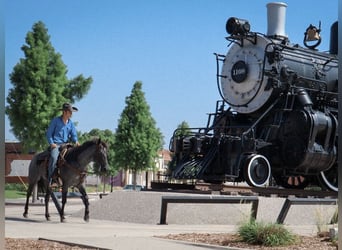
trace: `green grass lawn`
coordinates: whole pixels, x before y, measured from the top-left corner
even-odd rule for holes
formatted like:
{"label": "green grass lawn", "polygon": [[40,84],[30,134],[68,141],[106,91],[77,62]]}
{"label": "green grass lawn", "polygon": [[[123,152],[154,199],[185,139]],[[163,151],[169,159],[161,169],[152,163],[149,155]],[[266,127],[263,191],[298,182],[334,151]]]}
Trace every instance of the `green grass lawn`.
{"label": "green grass lawn", "polygon": [[5,198],[9,199],[24,198],[26,197],[26,192],[22,191],[12,190],[5,190]]}
{"label": "green grass lawn", "polygon": [[[5,199],[9,199],[24,198],[26,197],[26,186],[19,184],[6,184],[5,187]],[[97,192],[101,192],[103,191],[103,187],[102,185],[98,187],[90,186],[88,186],[86,187],[87,193]],[[110,188],[108,185],[107,188],[106,192],[108,192]],[[75,189],[76,192],[79,190]]]}

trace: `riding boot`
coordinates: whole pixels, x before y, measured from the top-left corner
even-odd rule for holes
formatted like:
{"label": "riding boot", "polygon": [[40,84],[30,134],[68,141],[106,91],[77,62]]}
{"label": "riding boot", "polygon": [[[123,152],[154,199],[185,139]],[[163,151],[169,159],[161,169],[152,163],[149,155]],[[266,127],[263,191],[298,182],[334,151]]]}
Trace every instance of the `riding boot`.
{"label": "riding boot", "polygon": [[51,189],[54,185],[54,181],[52,177],[49,177],[48,182],[49,182],[49,186]]}
{"label": "riding boot", "polygon": [[49,185],[50,187],[54,187],[59,186],[59,184],[57,178],[56,167],[53,172],[52,174],[51,172],[51,177],[50,175],[48,179],[49,181]]}

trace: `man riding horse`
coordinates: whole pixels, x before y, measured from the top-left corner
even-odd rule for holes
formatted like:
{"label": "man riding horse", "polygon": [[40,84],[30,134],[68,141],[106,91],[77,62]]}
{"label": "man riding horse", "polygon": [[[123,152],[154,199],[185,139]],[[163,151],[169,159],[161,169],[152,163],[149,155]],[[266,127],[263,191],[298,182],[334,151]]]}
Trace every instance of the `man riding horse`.
{"label": "man riding horse", "polygon": [[60,151],[60,147],[65,144],[71,141],[77,145],[79,145],[77,133],[76,129],[73,122],[71,120],[72,113],[78,111],[77,107],[73,107],[70,103],[64,103],[61,109],[62,111],[62,115],[52,119],[46,133],[47,140],[49,144],[50,157],[49,161],[48,170],[48,179],[51,186],[52,183],[57,161]]}

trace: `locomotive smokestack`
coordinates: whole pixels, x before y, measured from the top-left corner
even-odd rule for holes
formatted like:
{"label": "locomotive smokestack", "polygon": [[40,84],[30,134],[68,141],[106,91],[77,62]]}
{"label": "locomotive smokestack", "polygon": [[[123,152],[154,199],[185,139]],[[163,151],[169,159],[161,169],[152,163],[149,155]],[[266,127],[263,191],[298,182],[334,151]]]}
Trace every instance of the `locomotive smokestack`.
{"label": "locomotive smokestack", "polygon": [[265,6],[267,6],[267,19],[268,25],[267,36],[272,36],[279,37],[277,36],[284,37],[288,37],[285,33],[286,10],[287,4],[280,2],[272,2],[274,3],[269,3]]}

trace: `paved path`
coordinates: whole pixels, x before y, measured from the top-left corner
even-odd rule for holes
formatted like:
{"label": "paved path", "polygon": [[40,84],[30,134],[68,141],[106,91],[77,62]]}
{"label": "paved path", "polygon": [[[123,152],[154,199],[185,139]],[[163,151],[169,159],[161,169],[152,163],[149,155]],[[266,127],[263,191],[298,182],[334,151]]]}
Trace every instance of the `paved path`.
{"label": "paved path", "polygon": [[[81,217],[73,217],[72,213],[78,211],[83,208],[81,201],[75,200],[71,201],[69,199],[66,210],[67,210],[66,223],[60,223],[58,213],[51,202],[50,209],[51,221],[46,221],[44,215],[44,205],[31,205],[29,208],[29,217],[25,218],[22,216],[24,205],[23,201],[7,202],[5,209],[5,236],[12,238],[32,238],[36,239],[40,238],[64,242],[74,243],[87,246],[97,247],[100,249],[135,250],[149,249],[150,250],[169,250],[180,249],[189,250],[204,249],[202,245],[195,245],[171,240],[167,240],[155,237],[161,235],[198,232],[199,233],[210,233],[233,232],[235,226],[215,225],[211,226],[203,225],[153,225],[132,223],[118,222],[106,220],[99,220],[91,219],[87,224]],[[220,249],[220,247],[206,246],[207,249]]]}

